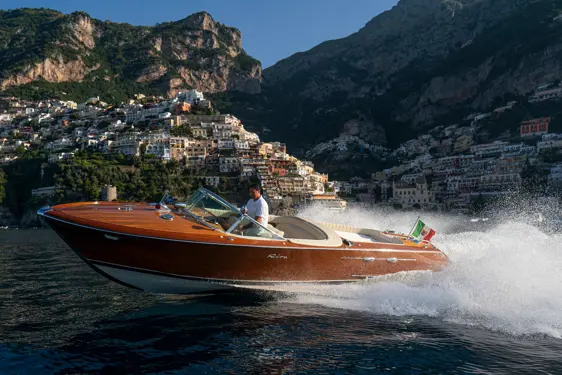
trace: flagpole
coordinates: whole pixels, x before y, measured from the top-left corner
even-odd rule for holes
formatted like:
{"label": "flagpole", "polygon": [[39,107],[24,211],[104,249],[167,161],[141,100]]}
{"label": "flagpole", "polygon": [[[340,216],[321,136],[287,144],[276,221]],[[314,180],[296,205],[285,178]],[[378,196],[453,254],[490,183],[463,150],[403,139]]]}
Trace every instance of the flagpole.
{"label": "flagpole", "polygon": [[420,216],[418,216],[416,221],[414,225],[409,233],[408,237],[411,237],[412,232],[413,232],[417,225],[419,220],[420,220]]}

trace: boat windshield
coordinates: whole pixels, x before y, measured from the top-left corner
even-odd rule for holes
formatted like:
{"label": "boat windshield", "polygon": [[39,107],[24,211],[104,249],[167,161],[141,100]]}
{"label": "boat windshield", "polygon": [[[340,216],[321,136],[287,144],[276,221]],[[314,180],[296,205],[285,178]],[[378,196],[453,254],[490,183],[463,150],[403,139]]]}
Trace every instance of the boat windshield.
{"label": "boat windshield", "polygon": [[249,216],[243,214],[235,207],[217,195],[201,187],[186,203],[183,209],[191,216],[211,229],[242,236],[255,237],[283,240],[283,238],[260,224]]}

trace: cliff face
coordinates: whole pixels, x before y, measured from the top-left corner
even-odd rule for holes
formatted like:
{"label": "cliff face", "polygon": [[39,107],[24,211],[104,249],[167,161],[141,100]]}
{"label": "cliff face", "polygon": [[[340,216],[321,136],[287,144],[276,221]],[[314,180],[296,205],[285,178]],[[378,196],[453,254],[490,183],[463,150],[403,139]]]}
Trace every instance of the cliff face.
{"label": "cliff face", "polygon": [[117,80],[132,87],[148,87],[156,91],[172,95],[178,91],[193,88],[209,92],[238,91],[255,94],[261,91],[261,64],[246,54],[242,47],[242,37],[239,30],[219,24],[206,12],[194,14],[180,21],[160,24],[153,27],[139,27],[96,20],[81,12],[66,15],[53,11],[41,9],[19,9],[0,13],[0,85],[1,89],[42,81],[50,83],[77,82],[87,83],[98,80],[112,81]]}
{"label": "cliff face", "polygon": [[[478,111],[487,110],[497,102],[529,94],[539,85],[562,78],[562,22],[558,18],[562,4],[560,0],[401,0],[394,8],[374,18],[358,32],[343,39],[328,41],[306,52],[295,54],[264,71],[264,94],[255,106],[261,108],[260,118],[271,130],[271,137],[286,141],[292,150],[301,150],[302,155],[316,145],[347,136],[356,136],[366,142],[394,145],[413,136],[422,129]],[[283,118],[267,117],[268,113],[283,113]],[[348,160],[342,156],[335,165],[344,163]],[[327,156],[314,154],[319,161]]]}
{"label": "cliff face", "polygon": [[87,74],[99,68],[101,64],[97,64],[92,67],[88,67],[81,58],[71,61],[66,62],[61,58],[55,59],[47,58],[44,60],[25,67],[23,72],[10,74],[0,82],[0,87],[4,89],[11,86],[15,86],[27,84],[42,79],[51,82],[56,83],[73,81],[76,82],[81,82]]}

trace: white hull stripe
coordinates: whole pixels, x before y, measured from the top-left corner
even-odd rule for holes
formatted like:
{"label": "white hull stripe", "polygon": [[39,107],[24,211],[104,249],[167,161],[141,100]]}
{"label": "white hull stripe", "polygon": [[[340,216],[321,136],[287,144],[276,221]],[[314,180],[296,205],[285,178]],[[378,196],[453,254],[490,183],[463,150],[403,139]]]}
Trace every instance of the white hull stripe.
{"label": "white hull stripe", "polygon": [[348,279],[344,280],[324,280],[302,281],[295,280],[289,281],[277,281],[273,280],[269,281],[257,280],[247,280],[229,279],[209,278],[180,275],[146,269],[120,265],[106,262],[87,259],[87,261],[97,266],[103,266],[150,274],[175,278],[190,280],[204,281],[212,283],[232,284],[261,285],[288,284],[309,284],[332,283],[352,283],[357,281]]}
{"label": "white hull stripe", "polygon": [[299,250],[311,250],[334,251],[348,251],[371,252],[388,252],[407,253],[430,254],[441,254],[441,251],[427,250],[412,250],[390,249],[358,249],[336,248],[324,248],[302,247],[293,247],[265,246],[238,244],[227,244],[211,242],[205,242],[174,239],[168,238],[147,236],[127,233],[118,232],[92,227],[71,222],[50,216],[44,215],[40,215],[47,219],[52,220],[91,230],[99,231],[105,233],[110,233],[116,235],[140,238],[164,241],[195,244],[223,246],[244,247],[268,249]]}
{"label": "white hull stripe", "polygon": [[222,291],[233,290],[236,286],[228,284],[213,283],[204,281],[179,278],[153,274],[100,265],[92,264],[94,269],[103,275],[117,281],[122,284],[152,293],[163,294],[177,294],[216,293]]}

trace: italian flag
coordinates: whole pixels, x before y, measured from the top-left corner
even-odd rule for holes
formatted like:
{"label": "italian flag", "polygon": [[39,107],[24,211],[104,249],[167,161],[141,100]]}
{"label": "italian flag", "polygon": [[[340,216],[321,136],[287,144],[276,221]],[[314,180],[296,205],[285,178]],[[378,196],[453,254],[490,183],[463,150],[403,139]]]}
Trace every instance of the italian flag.
{"label": "italian flag", "polygon": [[435,230],[427,226],[424,222],[419,219],[418,219],[411,236],[418,240],[425,241],[430,241],[432,237],[436,234]]}

